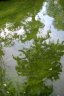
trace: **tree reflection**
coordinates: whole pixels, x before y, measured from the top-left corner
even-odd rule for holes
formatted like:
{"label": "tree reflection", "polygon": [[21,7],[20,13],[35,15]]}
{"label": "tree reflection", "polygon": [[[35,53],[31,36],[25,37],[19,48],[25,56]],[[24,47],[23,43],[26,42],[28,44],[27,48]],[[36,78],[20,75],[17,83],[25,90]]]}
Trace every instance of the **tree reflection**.
{"label": "tree reflection", "polygon": [[63,9],[64,11],[64,0],[59,0],[59,2]]}
{"label": "tree reflection", "polygon": [[22,58],[18,56],[19,57],[14,57],[14,58],[17,62],[16,71],[17,69],[18,75],[25,76],[27,77],[27,82],[25,82],[24,90],[23,91],[25,96],[49,96],[50,93],[51,95],[53,88],[52,84],[51,86],[47,86],[45,82],[45,81],[49,79],[50,80],[52,81],[55,80],[59,79],[59,75],[61,71],[62,73],[62,67],[60,61],[61,55],[62,57],[64,53],[63,49],[64,51],[64,45],[59,43],[58,41],[55,45],[53,42],[46,43],[46,41],[48,38],[48,36],[44,37],[46,38],[37,38],[37,36],[35,40],[34,38],[34,42],[30,49],[20,50],[25,55],[24,58]]}
{"label": "tree reflection", "polygon": [[5,39],[1,38],[0,39],[0,96],[15,96],[16,92],[15,86],[11,83],[11,81],[6,80],[9,78],[6,78],[6,71],[4,63],[3,57],[5,54],[4,55],[3,44],[1,43],[4,43],[4,47],[6,45],[6,46],[10,44],[6,44],[6,41]]}
{"label": "tree reflection", "polygon": [[[60,61],[61,56],[63,56],[64,54],[64,47],[63,42],[61,43],[57,42],[55,45],[54,42],[49,41],[47,44],[48,37],[49,39],[49,34],[44,38],[37,38],[37,36],[36,36],[39,31],[40,28],[43,27],[43,24],[42,24],[38,21],[35,20],[35,16],[38,12],[41,6],[43,1],[42,0],[38,1],[40,0],[31,1],[31,0],[27,2],[27,0],[25,0],[23,1],[17,2],[13,1],[13,3],[6,2],[5,6],[2,7],[2,5],[4,5],[3,1],[0,5],[0,10],[2,9],[1,13],[0,14],[1,27],[7,22],[13,22],[15,26],[13,27],[16,28],[21,25],[24,27],[26,38],[24,38],[20,35],[21,38],[16,34],[15,34],[9,38],[9,35],[5,36],[5,38],[0,37],[0,41],[1,43],[3,42],[5,47],[10,46],[8,45],[13,45],[14,43],[13,41],[17,39],[21,39],[21,42],[24,41],[24,42],[28,40],[30,40],[29,41],[33,39],[33,43],[31,47],[26,49],[26,48],[22,50],[20,48],[20,52],[23,53],[23,58],[19,56],[15,57],[13,57],[17,62],[16,70],[17,70],[18,75],[22,76],[26,76],[27,79],[26,82],[25,82],[22,90],[17,90],[13,84],[12,83],[8,83],[3,79],[5,76],[5,72],[0,64],[0,95],[3,96],[49,96],[53,91],[53,85],[48,85],[47,82],[49,79],[52,83],[54,79],[55,80],[59,79],[59,75],[62,71],[62,67]],[[61,2],[59,1],[58,3],[54,3],[55,0],[49,0],[48,13],[55,18],[55,22],[54,23],[57,28],[58,26],[58,29],[64,29],[63,22],[64,15],[62,14],[64,13],[62,9],[62,12],[61,10],[63,7]],[[2,56],[4,55],[3,51],[3,47],[1,44],[0,49],[0,63],[1,65]],[[24,19],[25,21],[27,17],[32,17],[32,21],[25,24],[22,23]],[[60,7],[58,8],[57,9],[57,4]],[[9,4],[11,6],[6,6]],[[22,22],[19,21],[22,20]],[[61,8],[60,6],[61,4]],[[21,7],[22,5],[22,9]],[[59,17],[58,15],[59,13]]]}
{"label": "tree reflection", "polygon": [[0,43],[0,94],[1,96],[2,86],[5,74],[5,72],[3,68],[3,58],[2,58],[4,55],[3,48],[2,50],[2,45]]}
{"label": "tree reflection", "polygon": [[24,36],[25,34],[24,38],[25,36],[24,40],[22,36],[21,39],[20,37],[21,41],[25,42],[24,41],[30,40],[36,38],[37,33],[38,33],[40,28],[43,28],[44,25],[39,21],[34,19],[36,18],[34,17],[32,17],[32,21],[28,22],[25,24],[23,24],[23,25],[25,32]]}
{"label": "tree reflection", "polygon": [[61,29],[64,30],[64,7],[63,9],[64,5],[64,0],[49,0],[47,10],[48,8],[47,12],[48,10],[48,14],[54,18],[54,24],[57,29]]}
{"label": "tree reflection", "polygon": [[13,28],[18,28],[16,27],[21,26],[21,21],[25,19],[26,17],[31,16],[35,16],[37,14],[41,7],[44,0],[34,0],[36,1],[32,0],[28,0],[30,1],[24,0],[19,0],[21,1],[17,0],[18,1],[14,0],[13,1],[11,0],[10,1],[4,2],[0,2],[0,28],[4,27],[6,23],[10,23],[9,22],[14,24]]}
{"label": "tree reflection", "polygon": [[4,72],[3,67],[2,69],[3,65],[3,60],[2,56],[4,55],[2,48],[0,46],[0,85],[1,83],[3,78]]}

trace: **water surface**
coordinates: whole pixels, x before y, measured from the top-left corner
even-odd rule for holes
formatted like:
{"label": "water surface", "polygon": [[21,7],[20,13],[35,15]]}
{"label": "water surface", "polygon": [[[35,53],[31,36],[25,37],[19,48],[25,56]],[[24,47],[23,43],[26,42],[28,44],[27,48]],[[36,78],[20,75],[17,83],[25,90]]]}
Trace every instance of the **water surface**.
{"label": "water surface", "polygon": [[13,1],[13,3],[12,0],[10,1],[2,2],[1,0],[0,5],[0,83],[0,95],[3,96],[46,96],[64,96],[64,53],[64,1],[62,0],[32,0],[31,2],[31,0],[27,2],[27,0],[17,1]]}

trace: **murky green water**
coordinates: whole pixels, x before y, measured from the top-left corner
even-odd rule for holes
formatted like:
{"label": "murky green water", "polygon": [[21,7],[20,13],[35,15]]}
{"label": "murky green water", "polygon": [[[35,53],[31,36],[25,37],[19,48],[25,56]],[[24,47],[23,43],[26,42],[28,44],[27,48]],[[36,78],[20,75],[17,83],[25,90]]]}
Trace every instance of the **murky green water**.
{"label": "murky green water", "polygon": [[0,1],[0,96],[64,96],[64,0],[15,0],[17,1],[13,0],[8,1]]}

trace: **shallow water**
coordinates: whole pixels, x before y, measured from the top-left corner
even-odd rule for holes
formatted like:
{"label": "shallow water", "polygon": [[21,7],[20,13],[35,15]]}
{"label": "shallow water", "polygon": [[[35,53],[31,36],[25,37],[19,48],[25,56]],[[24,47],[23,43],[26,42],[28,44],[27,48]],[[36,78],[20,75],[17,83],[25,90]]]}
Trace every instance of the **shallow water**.
{"label": "shallow water", "polygon": [[[0,95],[3,96],[27,96],[64,96],[64,53],[64,1],[62,0],[43,0],[31,1],[23,0],[25,1],[20,1],[20,3],[15,1],[12,4],[12,1],[2,2],[0,4],[1,5],[0,10],[0,66],[1,70],[0,75],[0,87],[1,87],[0,91]],[[7,8],[2,7],[4,4],[6,7]],[[9,4],[11,6],[6,6]],[[10,83],[11,81],[11,85]],[[4,93],[5,91],[5,95]]]}

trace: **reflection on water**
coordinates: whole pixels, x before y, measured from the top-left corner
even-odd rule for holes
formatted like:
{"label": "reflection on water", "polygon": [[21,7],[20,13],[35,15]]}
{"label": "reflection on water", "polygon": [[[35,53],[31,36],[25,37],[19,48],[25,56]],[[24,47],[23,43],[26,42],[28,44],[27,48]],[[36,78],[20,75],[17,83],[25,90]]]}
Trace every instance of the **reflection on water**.
{"label": "reflection on water", "polygon": [[[60,30],[58,29],[54,26],[54,22],[55,18],[54,19],[51,13],[51,17],[52,16],[51,18],[47,13],[47,8],[49,7],[48,2],[45,2],[44,5],[40,11],[36,16],[35,18],[38,20],[40,20],[43,24],[44,22],[45,27],[44,25],[44,28],[42,28],[39,34],[38,35],[38,36],[42,36],[48,33],[47,32],[47,31],[51,31],[50,37],[52,37],[50,38],[56,42],[59,38],[60,41],[63,41],[64,39],[64,32],[61,28]],[[60,25],[61,27],[62,22]],[[54,12],[53,9],[52,11]],[[63,20],[64,20],[64,19],[60,19]],[[63,23],[62,27],[63,25],[64,25]],[[51,0],[49,0],[49,1],[50,1]],[[52,1],[53,1],[54,0],[52,0]],[[50,10],[50,9],[49,8],[49,10]],[[61,14],[61,16],[62,16],[62,15]],[[63,28],[64,28],[64,27],[63,27]]]}
{"label": "reflection on water", "polygon": [[[25,0],[21,2],[20,3],[13,0],[13,4],[12,1],[5,2],[1,2],[0,13],[0,37],[0,95],[3,96],[64,96],[64,85],[63,87],[64,79],[64,20],[64,5],[63,7],[64,1],[62,0],[45,0],[29,1]],[[2,5],[4,5],[7,7],[6,8],[2,7]],[[8,4],[11,6],[6,6]]]}
{"label": "reflection on water", "polygon": [[[55,27],[59,30],[62,29],[60,30],[64,30],[64,12],[63,8],[64,1],[62,0],[49,0],[49,4],[48,7],[49,5],[48,10],[48,14],[54,18],[54,22],[53,22]],[[61,3],[62,1],[63,3],[63,4]]]}
{"label": "reflection on water", "polygon": [[34,44],[30,49],[20,50],[25,55],[24,58],[19,57],[19,56],[13,58],[17,61],[17,65],[18,64],[16,68],[16,69],[18,73],[18,75],[25,76],[27,76],[27,80],[25,84],[24,91],[26,95],[27,93],[27,96],[43,96],[43,95],[45,96],[51,94],[53,90],[53,85],[46,85],[46,82],[48,79],[52,81],[51,82],[60,78],[59,77],[60,72],[62,72],[61,68],[62,68],[60,61],[61,56],[64,54],[64,52],[61,50],[64,50],[64,46],[61,44],[57,44],[59,43],[55,44],[50,42],[48,45],[45,41],[46,39],[47,38],[43,38],[41,39],[36,39],[34,40]]}

